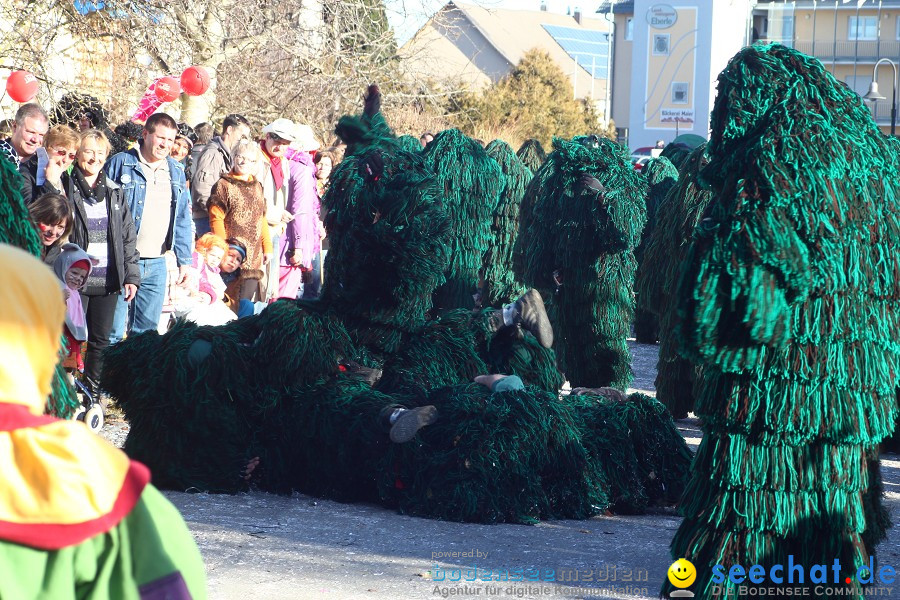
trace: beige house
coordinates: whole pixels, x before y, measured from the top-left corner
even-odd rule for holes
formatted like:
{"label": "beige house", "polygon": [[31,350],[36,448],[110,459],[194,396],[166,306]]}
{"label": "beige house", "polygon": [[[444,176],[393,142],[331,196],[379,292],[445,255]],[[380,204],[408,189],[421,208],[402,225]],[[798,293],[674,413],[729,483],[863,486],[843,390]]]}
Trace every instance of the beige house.
{"label": "beige house", "polygon": [[[804,0],[789,2],[764,0],[757,3],[752,22],[754,41],[779,42],[818,58],[836,78],[846,83],[860,95],[867,95],[876,63],[879,59],[888,59],[896,65],[900,60],[900,0],[884,0],[846,3]],[[886,98],[869,105],[873,109],[877,122],[885,133],[890,131],[891,101],[895,83],[895,73],[890,65],[884,63],[877,71],[877,80],[880,94]]]}
{"label": "beige house", "polygon": [[526,52],[534,47],[547,51],[571,80],[575,98],[592,100],[600,115],[609,118],[609,98],[608,75],[610,68],[609,37],[610,23],[603,18],[592,18],[577,10],[570,16],[550,12],[506,9],[490,9],[458,2],[449,2],[428,21],[399,51],[408,61],[409,70],[453,90],[484,88],[510,73]]}

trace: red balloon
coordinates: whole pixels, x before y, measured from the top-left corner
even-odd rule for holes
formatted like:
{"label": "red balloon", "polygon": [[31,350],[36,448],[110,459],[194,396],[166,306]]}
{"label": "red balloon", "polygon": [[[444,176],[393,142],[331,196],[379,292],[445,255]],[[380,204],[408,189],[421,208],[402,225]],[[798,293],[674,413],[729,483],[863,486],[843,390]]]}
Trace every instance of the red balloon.
{"label": "red balloon", "polygon": [[171,102],[178,98],[181,92],[181,87],[178,81],[174,77],[166,76],[157,80],[154,92],[159,99],[163,102]]}
{"label": "red balloon", "polygon": [[39,83],[36,77],[30,72],[20,70],[11,73],[6,82],[6,90],[11,99],[20,103],[25,103],[30,101],[36,96],[39,87]]}
{"label": "red balloon", "polygon": [[191,96],[199,96],[206,92],[210,86],[210,77],[208,71],[204,68],[200,66],[191,66],[184,70],[180,78],[181,86],[185,93]]}

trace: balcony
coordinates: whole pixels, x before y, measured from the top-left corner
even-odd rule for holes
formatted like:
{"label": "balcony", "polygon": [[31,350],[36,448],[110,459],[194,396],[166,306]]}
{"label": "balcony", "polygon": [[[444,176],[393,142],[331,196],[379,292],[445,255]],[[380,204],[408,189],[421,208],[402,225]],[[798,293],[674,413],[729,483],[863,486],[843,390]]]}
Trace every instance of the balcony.
{"label": "balcony", "polygon": [[819,40],[779,40],[770,39],[759,41],[763,43],[776,42],[789,46],[806,54],[817,57],[824,62],[857,62],[874,63],[878,58],[885,57],[896,60],[900,59],[900,40],[882,40],[838,41],[825,39]]}
{"label": "balcony", "polygon": [[[885,91],[881,92],[888,97],[886,100],[878,101],[874,103],[874,110],[873,115],[876,121],[880,125],[887,125],[890,123],[891,107],[891,91],[889,86]],[[867,107],[869,107],[870,111],[873,110],[872,103],[866,102]]]}

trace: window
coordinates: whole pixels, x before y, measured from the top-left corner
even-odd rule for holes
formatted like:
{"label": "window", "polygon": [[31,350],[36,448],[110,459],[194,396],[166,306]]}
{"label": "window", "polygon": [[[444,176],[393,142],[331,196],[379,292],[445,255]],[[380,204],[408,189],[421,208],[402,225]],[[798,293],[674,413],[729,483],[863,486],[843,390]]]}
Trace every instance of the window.
{"label": "window", "polygon": [[625,19],[624,38],[625,41],[633,41],[633,25],[634,25],[632,16]]}
{"label": "window", "polygon": [[850,75],[845,78],[845,83],[854,91],[861,96],[863,96],[868,93],[869,86],[872,80],[871,75],[862,75],[854,76]]}
{"label": "window", "polygon": [[896,32],[896,39],[900,41],[900,16],[897,17],[895,32]]}
{"label": "window", "polygon": [[688,104],[689,86],[689,82],[672,82],[671,99],[672,104]]}
{"label": "window", "polygon": [[877,40],[878,34],[878,24],[876,16],[864,16],[858,17],[852,16],[848,18],[848,40]]}
{"label": "window", "polygon": [[652,55],[668,55],[669,53],[670,34],[654,34],[653,36]]}

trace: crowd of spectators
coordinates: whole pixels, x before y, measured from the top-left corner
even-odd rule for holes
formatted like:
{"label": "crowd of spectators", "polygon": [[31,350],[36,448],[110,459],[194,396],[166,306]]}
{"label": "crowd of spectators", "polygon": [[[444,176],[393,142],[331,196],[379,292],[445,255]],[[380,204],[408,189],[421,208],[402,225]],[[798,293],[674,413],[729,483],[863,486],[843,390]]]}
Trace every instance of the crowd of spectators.
{"label": "crowd of spectators", "polygon": [[[263,127],[257,137],[247,119],[237,114],[226,115],[217,133],[209,122],[190,127],[163,113],[152,114],[144,124],[127,122],[111,130],[100,105],[65,101],[50,114],[36,103],[22,105],[9,125],[9,136],[0,142],[0,160],[11,160],[22,176],[22,193],[42,245],[42,261],[64,275],[71,270],[76,249],[91,260],[76,288],[71,277],[59,285],[78,297],[68,310],[83,313],[76,342],[84,341],[84,381],[96,393],[103,350],[127,335],[166,328],[170,318],[183,317],[204,324],[216,324],[258,312],[277,298],[316,297],[321,284],[325,231],[320,216],[320,201],[339,156],[337,148],[322,148],[309,127],[282,117]],[[74,272],[80,275],[84,266],[80,259]]]}

